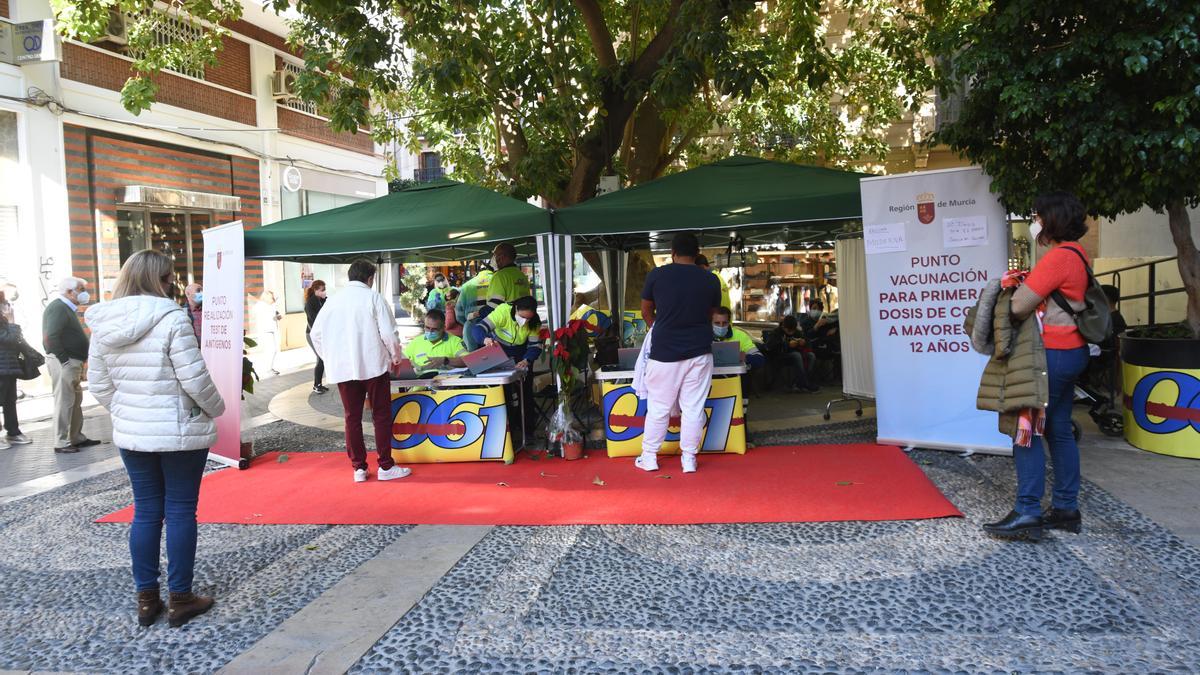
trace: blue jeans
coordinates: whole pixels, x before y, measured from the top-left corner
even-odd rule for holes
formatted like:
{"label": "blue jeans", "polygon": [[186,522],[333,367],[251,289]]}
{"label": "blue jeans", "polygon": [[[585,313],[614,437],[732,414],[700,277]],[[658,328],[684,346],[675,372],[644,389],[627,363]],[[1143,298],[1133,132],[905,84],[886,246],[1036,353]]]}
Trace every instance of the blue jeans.
{"label": "blue jeans", "polygon": [[[1051,505],[1056,509],[1073,510],[1079,509],[1077,500],[1080,487],[1080,461],[1079,450],[1073,434],[1071,416],[1074,397],[1074,384],[1087,365],[1089,356],[1087,347],[1066,350],[1046,349],[1049,396],[1043,435],[1054,467],[1054,482]],[[1045,489],[1046,457],[1042,437],[1034,435],[1030,447],[1013,446],[1014,460],[1017,476],[1017,496],[1015,510],[1022,515],[1038,515],[1042,514],[1041,501]]]}
{"label": "blue jeans", "polygon": [[160,542],[165,519],[168,563],[168,587],[170,592],[185,593],[192,590],[197,533],[196,513],[200,484],[207,458],[208,450],[164,452],[137,452],[121,449],[120,453],[133,487],[135,512],[129,538],[133,575],[137,591],[159,589]]}

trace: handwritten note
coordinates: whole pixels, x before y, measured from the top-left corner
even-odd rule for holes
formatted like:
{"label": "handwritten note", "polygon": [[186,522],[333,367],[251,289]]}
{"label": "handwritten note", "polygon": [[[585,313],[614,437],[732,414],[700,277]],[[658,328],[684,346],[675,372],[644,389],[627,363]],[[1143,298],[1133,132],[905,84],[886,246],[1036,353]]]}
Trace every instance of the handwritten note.
{"label": "handwritten note", "polygon": [[988,228],[986,216],[972,216],[970,217],[944,218],[942,222],[943,228],[943,244],[945,248],[955,248],[981,246],[988,244]]}
{"label": "handwritten note", "polygon": [[907,247],[906,240],[906,227],[904,222],[897,223],[869,224],[864,224],[864,238],[865,254],[870,255],[882,253],[901,252],[906,251]]}

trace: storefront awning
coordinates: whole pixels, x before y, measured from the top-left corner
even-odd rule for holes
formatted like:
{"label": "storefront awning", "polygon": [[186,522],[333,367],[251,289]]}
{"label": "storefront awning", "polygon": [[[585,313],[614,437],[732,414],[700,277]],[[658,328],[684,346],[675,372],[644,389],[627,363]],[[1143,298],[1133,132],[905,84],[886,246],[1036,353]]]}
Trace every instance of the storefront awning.
{"label": "storefront awning", "polygon": [[245,245],[247,258],[295,260],[318,262],[342,262],[358,256],[380,254],[388,260],[434,262],[486,257],[494,243],[514,239],[521,253],[534,253],[533,236],[550,232],[550,214],[545,210],[490,190],[449,180],[441,180],[369,200],[321,212],[282,221],[246,232]]}
{"label": "storefront awning", "polygon": [[125,187],[121,204],[127,206],[137,206],[151,208],[181,209],[237,212],[241,210],[240,198],[228,195],[184,190],[157,186],[131,185]]}

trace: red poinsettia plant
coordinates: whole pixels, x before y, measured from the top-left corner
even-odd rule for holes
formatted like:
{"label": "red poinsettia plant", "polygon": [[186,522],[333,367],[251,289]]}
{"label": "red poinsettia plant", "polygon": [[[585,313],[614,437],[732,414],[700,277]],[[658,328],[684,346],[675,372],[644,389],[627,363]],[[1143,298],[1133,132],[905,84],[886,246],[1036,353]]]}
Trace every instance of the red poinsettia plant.
{"label": "red poinsettia plant", "polygon": [[594,325],[582,319],[572,319],[564,326],[554,331],[555,344],[551,356],[551,368],[559,377],[563,387],[563,393],[573,390],[578,383],[577,371],[585,369],[589,355],[589,332],[595,329]]}

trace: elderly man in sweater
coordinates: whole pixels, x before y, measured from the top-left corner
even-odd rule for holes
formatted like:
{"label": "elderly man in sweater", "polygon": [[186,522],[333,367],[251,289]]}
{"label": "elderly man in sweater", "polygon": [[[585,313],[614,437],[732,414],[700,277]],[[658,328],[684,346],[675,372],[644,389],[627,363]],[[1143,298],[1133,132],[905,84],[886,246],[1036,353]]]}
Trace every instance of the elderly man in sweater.
{"label": "elderly man in sweater", "polygon": [[55,434],[54,451],[58,453],[74,453],[85,447],[96,445],[101,441],[89,439],[82,434],[82,387],[83,367],[88,355],[89,343],[77,313],[80,306],[88,304],[89,298],[85,280],[75,277],[66,277],[59,284],[59,294],[47,304],[43,314],[43,343],[47,356],[47,364],[52,380],[55,406],[53,415]]}

